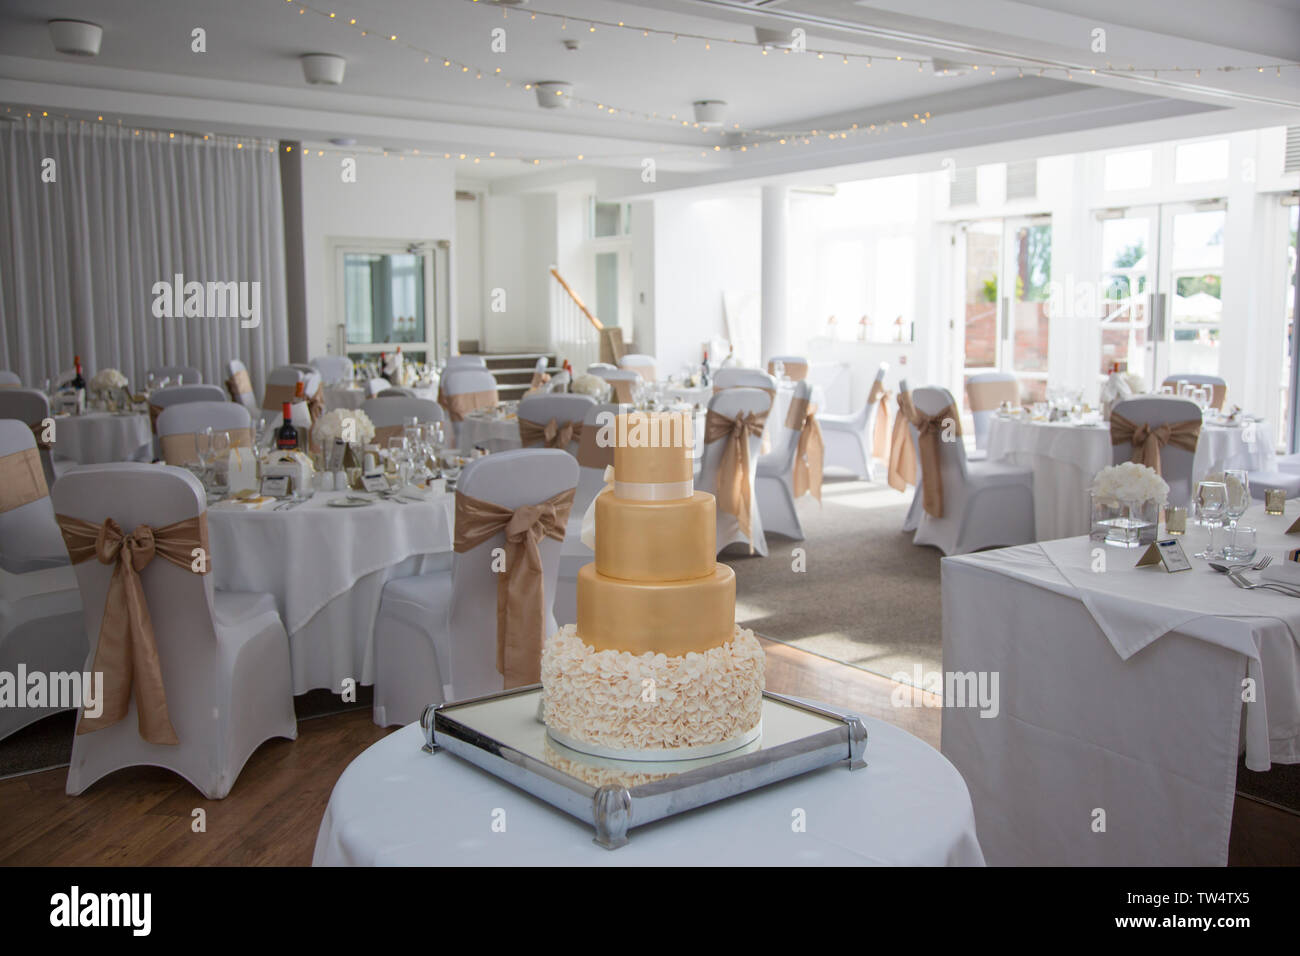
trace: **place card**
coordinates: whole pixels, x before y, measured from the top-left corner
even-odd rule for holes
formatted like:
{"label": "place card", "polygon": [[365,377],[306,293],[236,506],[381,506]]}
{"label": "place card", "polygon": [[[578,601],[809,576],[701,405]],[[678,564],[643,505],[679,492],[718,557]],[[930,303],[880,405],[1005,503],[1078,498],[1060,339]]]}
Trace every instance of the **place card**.
{"label": "place card", "polygon": [[264,496],[277,497],[286,497],[290,491],[290,477],[286,475],[265,476],[261,483],[260,494]]}
{"label": "place card", "polygon": [[1178,540],[1170,538],[1152,543],[1138,561],[1136,567],[1145,567],[1159,564],[1163,566],[1166,571],[1171,573],[1191,569],[1191,564]]}
{"label": "place card", "polygon": [[385,492],[390,490],[389,482],[382,472],[376,472],[362,475],[362,483],[364,490],[371,492]]}
{"label": "place card", "polygon": [[1300,533],[1300,518],[1296,518],[1298,519],[1287,529],[1286,534],[1296,534]]}

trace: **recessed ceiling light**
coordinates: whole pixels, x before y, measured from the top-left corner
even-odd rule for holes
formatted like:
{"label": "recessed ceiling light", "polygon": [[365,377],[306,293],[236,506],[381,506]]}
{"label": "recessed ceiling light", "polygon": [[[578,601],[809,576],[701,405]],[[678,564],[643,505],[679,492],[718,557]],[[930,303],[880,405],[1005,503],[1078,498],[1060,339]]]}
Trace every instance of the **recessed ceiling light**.
{"label": "recessed ceiling light", "polygon": [[319,53],[301,55],[300,59],[304,75],[307,82],[314,85],[339,85],[343,80],[346,63],[344,58],[336,55]]}
{"label": "recessed ceiling light", "polygon": [[356,145],[357,141],[355,137],[337,137],[329,139],[329,142],[333,145],[343,147],[350,147]]}
{"label": "recessed ceiling light", "polygon": [[715,126],[724,124],[727,102],[719,100],[700,100],[693,103],[695,121],[703,126]]}
{"label": "recessed ceiling light", "polygon": [[89,22],[66,19],[56,19],[47,21],[54,47],[58,52],[70,55],[92,57],[99,53],[103,31],[101,26]]}
{"label": "recessed ceiling light", "polygon": [[572,99],[573,87],[571,83],[563,81],[539,81],[534,85],[539,106],[549,109],[564,108],[569,108]]}

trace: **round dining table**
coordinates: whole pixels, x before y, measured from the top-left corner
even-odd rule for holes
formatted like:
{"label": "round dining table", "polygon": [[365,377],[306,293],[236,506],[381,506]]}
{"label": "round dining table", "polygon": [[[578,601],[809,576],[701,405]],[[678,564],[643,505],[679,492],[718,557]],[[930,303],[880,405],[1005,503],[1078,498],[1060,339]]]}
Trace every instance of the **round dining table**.
{"label": "round dining table", "polygon": [[463,866],[467,865],[562,866],[803,866],[836,865],[982,866],[984,861],[975,830],[973,809],[965,783],[952,765],[929,745],[895,726],[863,716],[869,734],[865,768],[852,771],[841,765],[826,767],[632,830],[629,844],[611,851],[594,844],[592,827],[448,752],[425,753],[422,727],[411,723],[368,748],[347,767],[335,785],[318,833],[313,866]]}
{"label": "round dining table", "polygon": [[384,586],[389,580],[449,568],[454,516],[454,495],[441,492],[441,485],[417,501],[378,500],[361,507],[340,507],[332,503],[348,497],[347,492],[318,492],[304,502],[289,507],[277,500],[253,506],[233,501],[216,502],[207,509],[211,568],[217,590],[270,593],[274,598],[289,637],[294,694],[325,687],[339,693],[346,678],[366,686],[374,681],[373,628]]}
{"label": "round dining table", "polygon": [[147,413],[93,411],[78,415],[55,415],[55,432],[52,452],[54,459],[84,464],[96,464],[129,461],[152,461],[152,431],[149,417]]}
{"label": "round dining table", "polygon": [[[1043,541],[1088,534],[1091,522],[1088,491],[1097,472],[1114,462],[1108,423],[1087,424],[1030,420],[1026,417],[992,416],[986,445],[989,461],[1003,460],[1033,470],[1036,539]],[[1198,439],[1193,468],[1193,480],[1225,469],[1272,470],[1275,460],[1270,425],[1262,420],[1233,425],[1205,423]]]}

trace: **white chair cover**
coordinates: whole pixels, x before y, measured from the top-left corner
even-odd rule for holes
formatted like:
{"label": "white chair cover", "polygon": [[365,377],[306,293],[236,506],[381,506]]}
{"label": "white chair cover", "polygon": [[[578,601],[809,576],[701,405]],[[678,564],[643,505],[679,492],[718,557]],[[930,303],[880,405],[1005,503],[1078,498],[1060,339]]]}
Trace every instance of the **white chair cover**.
{"label": "white chair cover", "polygon": [[[35,425],[51,417],[49,399],[42,390],[16,387],[0,389],[0,419],[13,419],[23,423],[27,426]],[[57,425],[56,423],[54,449],[41,448],[40,455],[47,485],[51,488],[62,468],[56,468],[54,453],[57,449]],[[29,426],[28,433],[32,434]]]}
{"label": "white chair cover", "polygon": [[[920,458],[913,429],[908,429],[909,440],[913,447],[917,479],[912,500],[905,516],[902,531],[907,532],[915,532],[920,525],[920,515],[923,509],[923,494],[921,481],[922,473]],[[910,391],[907,379],[900,379],[899,386],[899,396],[910,395]]]}
{"label": "white chair cover", "polygon": [[[299,381],[303,382],[305,398],[310,398],[321,383],[319,373],[314,370],[306,371],[294,365],[276,367],[268,374],[266,384],[268,388],[272,386],[296,386]],[[312,422],[310,410],[306,402],[299,402],[292,405],[292,424],[297,428],[310,429]],[[273,430],[278,428],[283,420],[282,409],[261,409],[261,416],[267,418],[269,427]]]}
{"label": "white chair cover", "polygon": [[164,379],[170,379],[170,385],[195,385],[203,383],[202,373],[198,368],[189,366],[163,365],[151,368],[147,372],[154,377],[155,382],[160,382]]}
{"label": "white chair cover", "polygon": [[[374,721],[382,727],[417,720],[426,706],[448,700],[462,700],[504,689],[503,676],[496,670],[497,592],[498,575],[493,569],[493,549],[505,547],[503,531],[468,552],[454,555],[451,571],[389,581],[385,587],[375,627],[375,668]],[[558,450],[529,448],[503,452],[471,461],[462,471],[457,489],[471,497],[513,509],[548,499],[577,484],[578,467],[574,458]],[[547,635],[557,629],[550,606],[554,598],[562,544],[549,538],[539,542],[548,612]],[[571,512],[570,522],[581,519]]]}
{"label": "white chair cover", "polygon": [[651,382],[656,381],[656,360],[654,356],[640,353],[630,353],[624,355],[619,361],[619,368],[626,370],[635,371],[644,379]]}
{"label": "white chair cover", "polygon": [[176,405],[192,402],[228,402],[228,396],[222,388],[215,385],[196,384],[192,385],[177,385],[155,390],[149,395],[149,403],[163,409]]}
{"label": "white chair cover", "polygon": [[[195,574],[156,557],[140,574],[158,647],[170,721],[180,742],[174,746],[151,744],[140,738],[134,698],[126,717],[114,725],[75,737],[66,791],[75,796],[107,774],[127,766],[152,765],[172,770],[213,800],[226,796],[251,752],[270,737],[297,737],[287,637],[271,595],[214,591],[211,576]],[[184,469],[133,463],[90,466],[67,476],[53,491],[55,512],[97,524],[110,516],[127,531],[145,523],[155,528],[194,517],[205,510],[205,493],[196,479]],[[90,558],[74,566],[82,598],[89,665],[93,662],[113,567]]]}
{"label": "white chair cover", "polygon": [[[804,536],[796,508],[793,487],[793,469],[803,426],[797,428],[784,427],[784,423],[780,423],[783,427],[778,430],[776,446],[768,453],[760,457],[756,469],[755,493],[765,533],[778,533],[796,540],[803,540]],[[809,381],[805,379],[796,382],[792,401],[810,401],[813,389]]]}
{"label": "white chair cover", "polygon": [[[559,626],[576,623],[576,589],[578,573],[582,566],[594,561],[594,552],[582,542],[582,519],[594,499],[605,487],[604,467],[588,467],[579,459],[579,478],[562,552],[553,608],[556,621]],[[598,404],[593,401],[587,405],[583,421],[584,439],[589,431],[594,438],[604,423],[612,421],[621,408],[617,403]],[[612,452],[609,457],[612,465]]]}
{"label": "white chair cover", "polygon": [[776,379],[764,371],[758,369],[729,367],[718,369],[713,378],[713,388],[718,389],[725,389],[737,387],[750,387],[764,389],[775,392],[777,385]]}
{"label": "white chair cover", "polygon": [[[972,404],[971,409],[973,425],[975,449],[982,451],[986,449],[988,434],[992,417],[998,409],[994,408],[976,410]],[[994,382],[1017,382],[1018,380],[1014,374],[1005,372],[988,372],[971,375],[967,381],[967,385]]]}
{"label": "white chair cover", "polygon": [[[1130,398],[1117,403],[1111,410],[1112,416],[1117,414],[1135,423],[1145,423],[1149,425],[1161,425],[1202,419],[1202,413],[1196,404],[1187,400],[1156,396]],[[1187,507],[1192,495],[1195,452],[1169,444],[1160,449],[1162,476],[1170,488],[1169,505]],[[1118,464],[1131,460],[1133,451],[1131,442],[1113,446],[1112,464]]]}
{"label": "white chair cover", "polygon": [[[750,414],[769,411],[772,403],[771,396],[760,389],[744,387],[730,387],[711,397],[708,408],[728,418],[734,418],[741,413]],[[756,493],[756,471],[761,452],[762,436],[749,436],[750,484],[755,493],[751,495],[751,528],[753,549],[756,553],[766,556],[768,552]],[[718,472],[727,439],[704,444],[701,469],[695,488],[716,495]],[[716,518],[717,530],[716,542],[719,553],[732,543],[750,544],[750,540],[745,537],[735,516],[718,510]]]}
{"label": "white chair cover", "polygon": [[[261,417],[261,409],[256,395],[252,390],[238,395],[238,402],[246,408],[254,419]],[[233,359],[228,362],[228,378],[234,378],[239,371],[248,374],[246,367],[240,359]],[[252,383],[250,377],[250,388]]]}
{"label": "white chair cover", "polygon": [[[81,672],[86,664],[87,647],[82,622],[80,594],[48,496],[0,513],[0,671],[14,676],[21,664],[30,672],[55,673]],[[62,708],[57,707],[0,706],[0,740]],[[0,420],[0,458],[37,447],[30,429],[20,420]]]}
{"label": "white chair cover", "polygon": [[350,381],[352,374],[352,361],[345,356],[337,355],[324,355],[313,358],[310,363],[320,374],[322,381],[325,385],[335,385]]}
{"label": "white chair cover", "polygon": [[456,355],[448,357],[446,361],[444,368],[448,371],[461,368],[469,368],[486,369],[486,361],[484,357],[479,355]]}
{"label": "white chair cover", "polygon": [[588,365],[585,373],[601,377],[606,372],[615,372],[619,371],[618,366],[607,363],[598,362]]}
{"label": "white chair cover", "polygon": [[416,397],[416,393],[411,389],[400,386],[391,386],[377,393],[374,397],[378,398],[382,397],[387,398],[412,397]]}
{"label": "white chair cover", "polygon": [[[938,447],[943,496],[943,516],[937,519],[922,508],[914,540],[915,545],[935,545],[946,555],[963,554],[989,547],[1018,545],[1035,541],[1032,469],[1018,467],[1002,462],[978,461],[968,462],[963,441],[941,441]],[[927,387],[912,391],[912,402],[921,415],[932,416],[955,404],[952,394],[945,388]],[[923,481],[928,477],[920,473],[921,454],[915,426],[908,428],[917,443],[918,477],[917,497],[923,498]]]}
{"label": "white chair cover", "polygon": [[252,424],[250,412],[242,405],[227,401],[197,401],[173,405],[165,408],[158,418],[158,436],[199,432],[208,426],[217,431],[241,429],[251,429]]}
{"label": "white chair cover", "polygon": [[[879,402],[870,400],[871,390],[868,390],[868,399],[858,412],[848,415],[825,414],[819,411],[817,417],[822,431],[825,447],[824,469],[836,468],[847,470],[860,479],[875,480],[873,452]],[[882,384],[889,368],[888,363],[881,362],[873,381]]]}
{"label": "white chair cover", "polygon": [[550,382],[546,384],[545,388],[547,392],[566,392],[571,382],[571,377],[567,371],[562,370],[555,373],[551,378]]}
{"label": "white chair cover", "polygon": [[[560,427],[572,422],[584,423],[589,410],[597,404],[594,398],[585,395],[571,394],[543,394],[523,398],[517,407],[517,418],[544,427],[554,418]],[[578,447],[578,439],[574,438],[564,450],[576,456]]]}
{"label": "white chair cover", "polygon": [[0,387],[20,387],[22,384],[20,376],[9,370],[0,369]]}
{"label": "white chair cover", "polygon": [[398,396],[391,397],[381,396],[369,399],[363,403],[362,409],[376,427],[385,427],[405,424],[406,419],[414,417],[422,424],[446,421],[445,411],[436,402],[426,399]]}
{"label": "white chair cover", "polygon": [[367,398],[377,397],[378,395],[392,387],[387,379],[382,377],[376,377],[367,380],[366,385]]}

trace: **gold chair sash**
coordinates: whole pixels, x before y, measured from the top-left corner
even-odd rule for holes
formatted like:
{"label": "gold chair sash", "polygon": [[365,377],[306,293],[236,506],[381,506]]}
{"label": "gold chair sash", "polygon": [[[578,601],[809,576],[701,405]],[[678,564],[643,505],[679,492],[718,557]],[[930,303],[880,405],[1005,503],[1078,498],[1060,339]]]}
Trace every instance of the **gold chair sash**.
{"label": "gold chair sash", "polygon": [[485,408],[494,408],[498,403],[498,394],[496,389],[489,389],[481,391],[446,396],[446,402],[445,406],[452,421],[457,422],[462,421],[466,415],[473,411]]}
{"label": "gold chair sash", "polygon": [[[784,371],[785,377],[794,382],[803,380],[807,377],[808,371],[808,363],[784,361]],[[767,370],[768,374],[775,375],[774,367],[774,361],[769,361],[767,365]]]}
{"label": "gold chair sash", "polygon": [[28,448],[0,457],[0,513],[4,513],[49,496],[39,452],[36,448]]}
{"label": "gold chair sash", "polygon": [[614,443],[603,445],[597,440],[601,430],[598,426],[589,428],[584,427],[579,438],[579,445],[576,456],[581,467],[605,469],[613,466],[614,458]]}
{"label": "gold chair sash", "polygon": [[288,402],[292,403],[296,395],[296,385],[278,384],[268,384],[265,390],[261,408],[281,413],[283,403]]}
{"label": "gold chair sash", "polygon": [[959,411],[951,404],[935,415],[927,417],[913,407],[911,422],[917,429],[921,469],[920,476],[925,511],[935,518],[943,518],[943,489],[939,458],[940,442],[944,440],[943,434],[949,422],[952,422],[951,441],[960,440],[961,432]]}
{"label": "gold chair sash", "polygon": [[895,417],[890,442],[888,458],[887,479],[889,485],[899,491],[904,491],[907,486],[917,484],[917,467],[915,451],[909,432],[909,424],[915,412],[909,392],[900,392],[897,399],[898,413]]}
{"label": "gold chair sash", "polygon": [[225,384],[233,402],[242,402],[242,395],[254,393],[248,371],[241,369],[228,378]]}
{"label": "gold chair sash", "polygon": [[629,380],[606,380],[611,387],[615,402],[621,404],[631,404],[634,402],[633,391],[633,382]]}
{"label": "gold chair sash", "polygon": [[754,551],[751,528],[751,513],[752,491],[750,480],[749,436],[762,436],[769,410],[751,413],[741,413],[733,420],[711,409],[706,414],[704,444],[726,439],[727,445],[722,454],[717,477],[717,507],[735,517],[742,533],[748,541],[750,552]]}
{"label": "gold chair sash", "polygon": [[1158,474],[1162,475],[1161,448],[1170,445],[1195,453],[1202,424],[1199,419],[1154,426],[1144,423],[1136,423],[1112,411],[1110,423],[1111,446],[1132,443],[1131,461],[1141,463],[1151,468]]}
{"label": "gold chair sash", "polygon": [[628,370],[635,372],[642,380],[652,383],[656,381],[656,370],[654,366],[650,365],[629,365],[624,367]]}
{"label": "gold chair sash", "polygon": [[791,403],[785,422],[786,427],[800,432],[793,470],[793,492],[796,499],[809,491],[820,503],[825,453],[824,438],[815,416],[816,406],[807,399],[795,398]]}
{"label": "gold chair sash", "polygon": [[107,565],[114,565],[106,600],[92,670],[104,674],[104,701],[101,716],[93,718],[83,714],[76,733],[88,733],[114,725],[126,716],[133,692],[137,703],[139,735],[149,743],[174,745],[180,743],[169,719],[158,650],[140,574],[155,556],[194,573],[207,574],[208,564],[204,562],[195,570],[194,549],[208,550],[206,513],[159,528],[140,525],[127,535],[111,517],[99,525],[65,515],[55,515],[73,565],[94,558]]}
{"label": "gold chair sash", "polygon": [[[165,435],[160,438],[162,457],[166,464],[181,466],[198,460],[197,433],[188,432]],[[253,443],[252,429],[228,429],[231,440],[231,447],[251,447]]]}
{"label": "gold chair sash", "polygon": [[150,402],[148,406],[151,429],[152,434],[157,436],[157,421],[163,407]]}
{"label": "gold chair sash", "polygon": [[884,387],[880,380],[874,380],[867,401],[876,404],[876,421],[873,428],[873,440],[872,457],[887,461],[889,457],[890,438],[889,431],[889,409],[888,405],[891,395]]}
{"label": "gold chair sash", "polygon": [[1004,401],[1008,402],[1014,407],[1020,405],[1020,386],[1018,380],[968,382],[966,386],[969,406],[972,411],[987,411],[997,409]]}
{"label": "gold chair sash", "polygon": [[540,444],[547,448],[566,450],[571,442],[580,441],[584,429],[581,421],[571,420],[560,423],[553,416],[545,426],[520,417],[518,423],[522,446],[528,447]]}
{"label": "gold chair sash", "polygon": [[458,491],[456,501],[454,552],[465,553],[504,530],[505,535],[505,570],[497,575],[497,633],[496,666],[507,689],[539,682],[542,643],[545,636],[546,614],[542,560],[539,545],[542,539],[563,540],[576,489],[570,488],[544,501],[514,509],[470,497]]}

